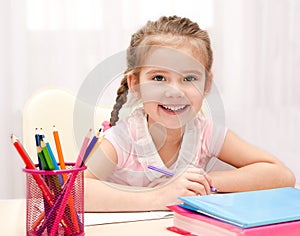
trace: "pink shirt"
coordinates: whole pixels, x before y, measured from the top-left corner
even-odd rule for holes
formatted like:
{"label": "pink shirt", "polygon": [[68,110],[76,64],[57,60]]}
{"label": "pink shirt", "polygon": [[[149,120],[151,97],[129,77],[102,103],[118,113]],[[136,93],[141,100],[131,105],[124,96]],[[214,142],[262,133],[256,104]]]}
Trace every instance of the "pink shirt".
{"label": "pink shirt", "polygon": [[[107,181],[119,184],[133,186],[153,186],[159,177],[166,179],[164,174],[148,169],[149,164],[169,171],[175,174],[191,165],[205,169],[206,165],[212,157],[217,157],[224,142],[225,135],[227,131],[224,127],[218,127],[213,124],[211,120],[203,119],[200,115],[186,125],[180,151],[176,162],[168,168],[162,162],[150,135],[148,129],[146,117],[142,109],[138,109],[125,119],[118,121],[116,125],[105,131],[105,138],[112,143],[116,151],[118,158],[118,162],[113,173],[107,179]],[[91,162],[88,162],[88,168],[95,176],[100,176],[97,172],[101,170],[95,170],[93,163],[97,161],[96,155]]]}

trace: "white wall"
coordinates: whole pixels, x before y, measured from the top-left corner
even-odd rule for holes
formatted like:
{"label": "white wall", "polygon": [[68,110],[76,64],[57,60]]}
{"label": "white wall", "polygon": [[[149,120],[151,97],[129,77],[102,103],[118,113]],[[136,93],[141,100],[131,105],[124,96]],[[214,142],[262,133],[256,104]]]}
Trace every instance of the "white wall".
{"label": "white wall", "polygon": [[[225,107],[227,125],[242,137],[274,154],[288,165],[296,173],[298,185],[300,181],[300,166],[297,158],[299,154],[297,135],[300,130],[300,102],[299,93],[300,83],[297,78],[300,73],[300,31],[296,24],[300,19],[300,2],[296,0],[259,0],[171,1],[147,1],[127,0],[102,1],[90,0],[62,1],[13,0],[0,2],[0,110],[1,114],[0,125],[0,156],[1,160],[0,171],[0,178],[4,180],[0,184],[0,198],[11,198],[24,197],[25,176],[21,170],[23,164],[10,143],[9,137],[12,132],[22,138],[22,109],[27,99],[39,89],[56,86],[72,91],[75,95],[91,70],[105,59],[125,49],[129,43],[130,35],[149,19],[155,19],[161,15],[176,14],[189,17],[208,29],[211,36],[215,56],[213,69],[216,83],[219,87]],[[113,92],[108,92],[108,97],[103,100],[111,102],[114,98]],[[115,82],[113,88],[117,87]]]}

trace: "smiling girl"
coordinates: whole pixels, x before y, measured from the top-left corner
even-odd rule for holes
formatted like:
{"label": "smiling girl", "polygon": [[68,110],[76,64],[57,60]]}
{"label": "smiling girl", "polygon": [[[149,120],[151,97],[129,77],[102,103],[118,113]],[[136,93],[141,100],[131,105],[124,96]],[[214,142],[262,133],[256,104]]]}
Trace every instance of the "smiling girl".
{"label": "smiling girl", "polygon": [[[146,25],[133,35],[127,53],[127,68],[120,86],[110,121],[111,128],[105,131],[105,136],[98,149],[88,163],[85,182],[85,210],[90,211],[122,211],[155,210],[165,209],[167,205],[176,204],[179,196],[205,195],[210,193],[210,187],[214,186],[219,192],[228,192],[245,191],[290,186],[294,186],[295,182],[294,176],[286,166],[273,156],[243,140],[227,128],[214,123],[210,117],[205,116],[202,110],[203,101],[211,88],[213,75],[211,71],[213,57],[208,34],[195,23],[186,18],[173,17],[162,17],[154,22],[149,21]],[[207,165],[213,156],[235,167],[233,170],[206,172]],[[175,177],[168,177],[162,173],[148,169],[148,164],[173,173]]]}

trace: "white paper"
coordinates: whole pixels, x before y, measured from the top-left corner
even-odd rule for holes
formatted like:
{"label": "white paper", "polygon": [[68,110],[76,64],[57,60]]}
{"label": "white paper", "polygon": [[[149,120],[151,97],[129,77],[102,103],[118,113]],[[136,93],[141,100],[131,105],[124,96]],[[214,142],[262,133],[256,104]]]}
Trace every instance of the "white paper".
{"label": "white paper", "polygon": [[166,218],[173,217],[173,212],[167,211],[152,211],[150,212],[128,212],[106,213],[84,213],[84,222],[85,226],[97,225],[104,224],[127,222],[146,220],[150,220]]}

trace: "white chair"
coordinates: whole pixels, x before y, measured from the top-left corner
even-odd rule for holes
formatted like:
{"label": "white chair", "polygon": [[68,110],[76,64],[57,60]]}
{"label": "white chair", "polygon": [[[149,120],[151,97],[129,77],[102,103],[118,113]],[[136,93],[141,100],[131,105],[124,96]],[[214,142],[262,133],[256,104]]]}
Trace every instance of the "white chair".
{"label": "white chair", "polygon": [[[23,144],[33,161],[37,164],[37,156],[34,136],[37,128],[43,128],[46,140],[49,142],[55,155],[56,153],[56,149],[53,134],[53,125],[55,125],[58,131],[63,151],[65,161],[75,161],[78,155],[81,145],[80,141],[76,143],[74,128],[74,110],[75,106],[80,106],[83,115],[89,109],[94,109],[94,124],[84,124],[84,118],[81,124],[75,128],[80,128],[88,126],[96,132],[100,128],[103,121],[110,119],[111,106],[99,105],[95,107],[82,101],[76,100],[76,95],[68,91],[57,88],[50,88],[41,90],[31,96],[26,103],[23,112]],[[85,139],[83,134],[82,137],[76,138],[80,140]],[[86,133],[89,131],[86,128]]]}

